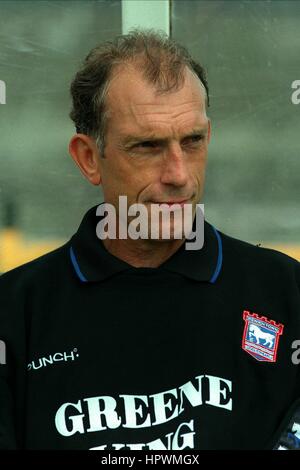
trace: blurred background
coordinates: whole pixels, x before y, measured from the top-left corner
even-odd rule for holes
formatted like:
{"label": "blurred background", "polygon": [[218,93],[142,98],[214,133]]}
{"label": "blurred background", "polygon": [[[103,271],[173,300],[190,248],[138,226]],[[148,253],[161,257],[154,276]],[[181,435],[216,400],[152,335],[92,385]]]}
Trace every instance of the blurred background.
{"label": "blurred background", "polygon": [[[211,99],[209,116],[213,122],[204,202],[206,218],[221,231],[253,243],[276,248],[300,260],[300,104],[294,104],[292,83],[300,78],[300,2],[281,0],[264,1],[222,0],[159,0],[37,1],[0,1],[0,86],[0,115],[0,272],[4,272],[64,244],[76,230],[86,210],[102,201],[102,193],[83,178],[68,153],[68,143],[75,130],[68,116],[71,105],[68,86],[88,51],[101,41],[111,39],[131,26],[144,26],[146,16],[149,27],[161,27],[160,19],[164,16],[164,29],[174,38],[183,44],[207,70]],[[126,8],[131,9],[132,22]]]}

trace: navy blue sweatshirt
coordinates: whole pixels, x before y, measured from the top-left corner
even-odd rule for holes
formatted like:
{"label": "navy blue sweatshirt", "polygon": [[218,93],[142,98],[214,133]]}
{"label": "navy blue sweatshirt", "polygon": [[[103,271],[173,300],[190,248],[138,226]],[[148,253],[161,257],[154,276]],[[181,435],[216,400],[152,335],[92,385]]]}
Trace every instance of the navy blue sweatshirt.
{"label": "navy blue sweatshirt", "polygon": [[0,449],[168,449],[271,449],[285,446],[291,438],[296,444],[299,436],[296,419],[300,394],[299,363],[295,340],[300,340],[300,269],[297,261],[281,253],[252,245],[225,235],[206,222],[204,248],[196,251],[185,250],[184,243],[178,251],[158,268],[135,268],[110,254],[96,236],[97,212],[95,206],[85,216],[76,234],[63,247],[0,276],[0,339],[6,347],[0,366]]}

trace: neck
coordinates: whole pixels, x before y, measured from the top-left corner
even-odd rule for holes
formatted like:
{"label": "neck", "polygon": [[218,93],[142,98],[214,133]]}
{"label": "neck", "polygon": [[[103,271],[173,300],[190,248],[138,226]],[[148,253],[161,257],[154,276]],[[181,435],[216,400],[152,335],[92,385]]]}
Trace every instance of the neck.
{"label": "neck", "polygon": [[109,239],[102,240],[102,242],[107,251],[116,257],[135,267],[150,267],[154,268],[159,266],[175,253],[185,241],[184,237],[183,239],[177,239],[165,241],[153,240]]}

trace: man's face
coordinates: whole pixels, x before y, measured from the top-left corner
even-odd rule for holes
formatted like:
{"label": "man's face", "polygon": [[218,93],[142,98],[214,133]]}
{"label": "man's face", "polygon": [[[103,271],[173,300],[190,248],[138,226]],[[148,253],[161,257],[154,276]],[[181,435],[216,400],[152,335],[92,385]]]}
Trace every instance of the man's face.
{"label": "man's face", "polygon": [[105,202],[114,205],[118,211],[119,195],[126,195],[128,204],[143,203],[150,214],[150,204],[182,202],[193,204],[193,214],[203,192],[208,143],[210,136],[210,123],[205,111],[205,90],[199,80],[186,68],[184,86],[178,91],[157,95],[155,87],[144,81],[140,73],[132,67],[122,67],[112,78],[107,97],[107,108],[109,112],[106,137],[105,158],[100,160],[100,170]]}

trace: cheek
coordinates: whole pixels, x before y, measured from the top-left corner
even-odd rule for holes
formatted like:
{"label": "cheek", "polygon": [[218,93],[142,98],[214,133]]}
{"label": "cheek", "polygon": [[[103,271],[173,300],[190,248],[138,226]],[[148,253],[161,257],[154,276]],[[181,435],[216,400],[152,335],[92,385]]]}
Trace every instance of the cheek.
{"label": "cheek", "polygon": [[203,179],[206,167],[206,156],[202,153],[189,161],[188,169],[190,176],[194,179],[200,180]]}
{"label": "cheek", "polygon": [[116,188],[121,187],[125,184],[130,181],[130,173],[126,169],[120,162],[120,157],[117,155],[110,154],[103,163],[101,169],[100,168],[103,187],[105,187],[107,191],[111,191],[111,190]]}
{"label": "cheek", "polygon": [[131,168],[124,168],[124,166],[119,166],[113,165],[106,169],[102,182],[103,186],[103,191],[107,200],[117,202],[119,196],[127,196],[127,201],[129,205],[137,202],[137,196],[144,191],[144,190],[150,183],[149,175],[144,172]]}
{"label": "cheek", "polygon": [[200,198],[203,192],[204,188],[205,176],[206,164],[206,160],[205,156],[203,154],[196,156],[198,157],[194,159],[190,162],[189,169],[190,180],[191,186],[191,190],[195,192],[196,196],[196,200]]}

